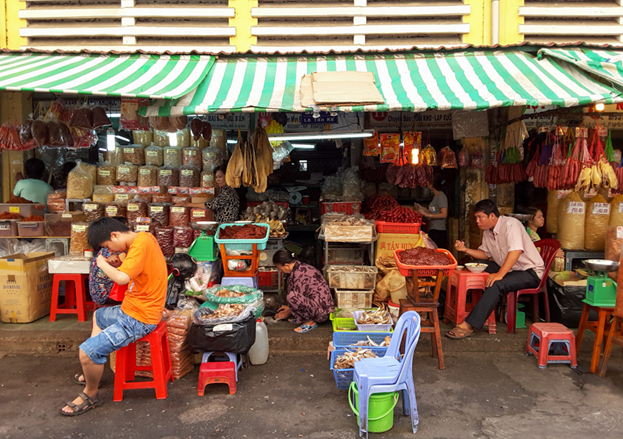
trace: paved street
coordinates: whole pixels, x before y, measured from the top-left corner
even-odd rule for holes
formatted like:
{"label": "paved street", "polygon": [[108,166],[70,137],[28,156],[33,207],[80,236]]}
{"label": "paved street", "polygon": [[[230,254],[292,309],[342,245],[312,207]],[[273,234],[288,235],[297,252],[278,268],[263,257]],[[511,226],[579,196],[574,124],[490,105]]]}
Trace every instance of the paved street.
{"label": "paved street", "polygon": [[[112,402],[112,372],[106,367],[105,384],[101,390],[106,404],[79,417],[65,419],[57,411],[64,402],[75,397],[81,388],[71,383],[71,377],[78,369],[78,361],[66,356],[4,356],[0,361],[0,438],[156,438],[160,439],[189,438],[327,438],[348,439],[357,437],[356,421],[348,405],[346,391],[337,391],[327,360],[321,355],[289,356],[272,356],[266,365],[241,370],[237,395],[229,395],[225,385],[208,386],[204,397],[197,397],[196,385],[198,370],[169,385],[169,399],[157,401],[152,391],[138,390],[126,392],[123,402]],[[537,369],[535,358],[527,358],[521,353],[463,353],[447,356],[445,371],[436,370],[436,362],[425,351],[416,353],[414,367],[421,427],[416,437],[410,433],[408,419],[396,409],[394,429],[384,434],[371,434],[370,438],[518,438],[570,439],[575,438],[620,438],[623,430],[623,360],[618,349],[606,380],[590,374],[579,375],[564,365],[554,365],[545,370]]]}

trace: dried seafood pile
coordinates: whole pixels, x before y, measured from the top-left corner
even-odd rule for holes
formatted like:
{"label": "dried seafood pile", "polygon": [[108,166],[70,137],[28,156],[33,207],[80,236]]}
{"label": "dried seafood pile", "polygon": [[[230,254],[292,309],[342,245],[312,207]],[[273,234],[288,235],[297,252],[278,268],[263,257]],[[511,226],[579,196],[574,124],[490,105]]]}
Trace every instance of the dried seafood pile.
{"label": "dried seafood pile", "polygon": [[266,229],[265,227],[252,224],[246,224],[241,226],[230,226],[224,227],[220,230],[219,235],[219,239],[263,239],[266,235]]}
{"label": "dried seafood pile", "polygon": [[371,340],[369,336],[367,336],[367,340],[363,340],[359,341],[358,342],[351,345],[352,346],[360,346],[381,347],[388,347],[391,341],[391,337],[387,335],[384,339],[384,341],[379,344]]}
{"label": "dried seafood pile", "polygon": [[216,310],[211,314],[202,314],[200,319],[207,320],[212,320],[221,318],[226,317],[234,317],[239,315],[246,309],[247,305],[243,304],[220,304]]}
{"label": "dried seafood pile", "polygon": [[343,355],[337,357],[334,365],[334,369],[350,369],[354,367],[354,363],[362,359],[367,358],[379,358],[375,353],[368,349],[359,348],[355,351],[348,351]]}
{"label": "dried seafood pile", "polygon": [[454,262],[445,254],[432,249],[428,249],[423,247],[416,247],[418,248],[409,249],[404,251],[399,254],[400,260],[403,264],[411,266],[446,266],[450,265]]}
{"label": "dried seafood pile", "polygon": [[232,297],[240,297],[245,296],[245,293],[229,290],[225,288],[222,288],[215,293],[216,296],[221,297],[229,298]]}
{"label": "dried seafood pile", "polygon": [[366,324],[393,324],[390,313],[384,309],[379,309],[374,311],[365,311],[360,314],[357,320],[357,324],[363,325]]}

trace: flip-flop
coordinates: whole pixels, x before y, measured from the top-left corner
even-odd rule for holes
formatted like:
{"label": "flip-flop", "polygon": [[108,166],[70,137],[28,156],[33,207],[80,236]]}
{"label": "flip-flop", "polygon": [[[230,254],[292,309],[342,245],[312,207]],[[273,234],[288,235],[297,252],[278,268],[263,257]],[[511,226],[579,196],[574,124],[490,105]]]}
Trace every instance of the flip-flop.
{"label": "flip-flop", "polygon": [[296,319],[294,318],[290,318],[286,320],[290,323],[295,323]]}
{"label": "flip-flop", "polygon": [[[319,324],[309,325],[304,324],[294,329],[295,334],[296,333],[300,333],[300,334],[308,332],[317,328]],[[296,330],[300,328],[302,330],[298,331]]]}
{"label": "flip-flop", "polygon": [[476,331],[468,332],[464,329],[458,326],[456,326],[456,327],[449,331],[445,334],[448,338],[455,339],[462,339],[473,336],[475,332]]}

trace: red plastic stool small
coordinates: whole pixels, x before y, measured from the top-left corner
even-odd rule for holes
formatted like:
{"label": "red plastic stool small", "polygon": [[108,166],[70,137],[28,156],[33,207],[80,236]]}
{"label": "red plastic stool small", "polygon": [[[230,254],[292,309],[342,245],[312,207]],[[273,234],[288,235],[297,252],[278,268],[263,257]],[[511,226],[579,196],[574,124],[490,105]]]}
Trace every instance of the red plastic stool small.
{"label": "red plastic stool small", "polygon": [[[168,394],[167,385],[169,380],[173,381],[172,370],[166,322],[162,322],[157,325],[156,329],[149,334],[138,341],[149,342],[151,361],[151,366],[137,366],[136,361],[136,343],[132,343],[118,350],[116,356],[115,380],[114,389],[114,401],[122,401],[123,397],[123,391],[127,389],[145,389],[154,388],[155,390],[157,399],[166,399]],[[153,374],[153,381],[148,381],[134,382],[136,371],[151,371]]]}
{"label": "red plastic stool small", "polygon": [[201,364],[199,372],[199,376],[197,392],[198,396],[202,396],[204,395],[206,384],[223,383],[228,385],[230,394],[236,394],[236,363],[229,361],[216,361],[214,362],[206,362]]}
{"label": "red plastic stool small", "polygon": [[[539,322],[531,325],[526,345],[525,355],[536,355],[539,368],[545,369],[548,363],[569,363],[572,369],[577,367],[576,346],[574,332],[563,325],[558,323],[549,323]],[[560,349],[560,352],[556,353],[556,349]]]}
{"label": "red plastic stool small", "polygon": [[[86,294],[85,283],[88,277],[88,274],[69,274],[57,273],[53,275],[53,284],[50,314],[50,321],[54,323],[57,314],[77,314],[79,321],[83,322],[87,321],[87,311],[94,309],[94,303],[86,298]],[[61,281],[65,281],[65,301],[59,305],[59,286]]]}
{"label": "red plastic stool small", "polygon": [[[486,287],[485,282],[490,273],[473,273],[468,270],[455,270],[448,280],[447,292],[444,310],[444,323],[452,322],[457,325],[462,323],[478,301],[482,297],[482,292]],[[496,330],[495,311],[488,318],[486,323],[490,334],[496,334]],[[470,303],[467,302],[467,291],[472,289],[472,299]]]}

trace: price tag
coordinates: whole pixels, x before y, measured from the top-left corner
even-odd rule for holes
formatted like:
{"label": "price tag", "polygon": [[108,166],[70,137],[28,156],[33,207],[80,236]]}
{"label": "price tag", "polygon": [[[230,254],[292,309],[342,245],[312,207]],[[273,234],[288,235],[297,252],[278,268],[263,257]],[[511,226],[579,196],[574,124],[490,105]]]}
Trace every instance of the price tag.
{"label": "price tag", "polygon": [[124,151],[124,153],[130,154],[134,154],[135,150],[134,148],[125,148]]}
{"label": "price tag", "polygon": [[618,226],[617,229],[617,234],[616,232],[617,239],[623,239],[623,226]]}
{"label": "price tag", "polygon": [[214,177],[212,173],[204,173],[202,177],[203,181],[209,182],[214,180]]}
{"label": "price tag", "polygon": [[585,194],[585,198],[588,199],[595,197],[597,194],[597,193],[596,189],[593,188],[589,190],[589,192]]}
{"label": "price tag", "polygon": [[188,170],[182,170],[181,173],[182,176],[192,176],[194,171],[190,169]]}
{"label": "price tag", "polygon": [[132,211],[130,212],[138,211],[139,209],[139,205],[134,203],[131,203],[127,205],[127,211]]}
{"label": "price tag", "polygon": [[623,213],[623,202],[621,203],[619,203],[619,210],[618,208],[619,213]]}
{"label": "price tag", "polygon": [[231,324],[221,324],[213,327],[213,331],[215,332],[228,331],[232,331],[233,327],[233,325]]}
{"label": "price tag", "polygon": [[142,169],[139,169],[140,176],[141,175],[150,175],[151,171],[150,169],[141,168]]}
{"label": "price tag", "polygon": [[576,138],[588,138],[588,128],[582,127],[577,127],[576,130]]}
{"label": "price tag", "polygon": [[106,209],[106,213],[111,216],[116,216],[118,212],[118,207],[114,206],[108,206]]}
{"label": "price tag", "polygon": [[90,211],[97,210],[97,209],[99,205],[97,204],[84,204],[84,210]]}
{"label": "price tag", "polygon": [[599,126],[598,135],[600,137],[607,137],[608,135],[608,128],[605,126]]}
{"label": "price tag", "polygon": [[164,208],[163,206],[151,206],[150,210],[152,211],[150,212],[163,212]]}
{"label": "price tag", "polygon": [[570,202],[567,211],[567,213],[572,214],[584,214],[585,212],[585,203],[583,202]]}
{"label": "price tag", "polygon": [[180,150],[176,147],[171,147],[173,148],[166,148],[165,151],[166,154],[175,154]]}
{"label": "price tag", "polygon": [[193,156],[197,155],[197,150],[191,149],[184,149],[183,151],[185,156]]}
{"label": "price tag", "polygon": [[211,158],[216,157],[216,153],[210,152],[206,153],[204,153],[205,156],[209,158]]}
{"label": "price tag", "polygon": [[120,200],[128,200],[129,198],[129,194],[116,194],[115,196],[115,200],[119,201]]}
{"label": "price tag", "polygon": [[128,173],[130,172],[130,168],[129,167],[121,166],[119,167],[118,168],[118,172],[121,173]]}
{"label": "price tag", "polygon": [[99,175],[102,176],[110,176],[110,171],[108,170],[99,170]]}
{"label": "price tag", "polygon": [[158,155],[158,151],[146,151],[146,155],[149,157],[157,157]]}
{"label": "price tag", "polygon": [[6,222],[8,223],[0,223],[0,230],[9,230],[10,228],[10,223]]}
{"label": "price tag", "polygon": [[204,210],[194,210],[192,213],[193,218],[204,217],[206,216],[206,214]]}
{"label": "price tag", "polygon": [[72,225],[72,231],[77,232],[77,233],[84,232],[87,230],[87,226],[85,225]]}
{"label": "price tag", "polygon": [[149,230],[149,225],[137,225],[136,227],[136,231],[139,232],[148,232]]}
{"label": "price tag", "polygon": [[593,206],[593,214],[602,215],[609,215],[610,213],[610,205],[607,203],[595,203]]}
{"label": "price tag", "polygon": [[65,219],[71,219],[73,218],[71,214],[62,214],[62,218]]}
{"label": "price tag", "polygon": [[558,200],[564,199],[571,191],[569,190],[559,190],[557,196]]}
{"label": "price tag", "polygon": [[176,213],[183,213],[185,212],[185,208],[183,207],[172,207],[171,210],[171,212]]}
{"label": "price tag", "polygon": [[160,173],[160,175],[164,176],[168,176],[172,175],[172,170],[161,170]]}

